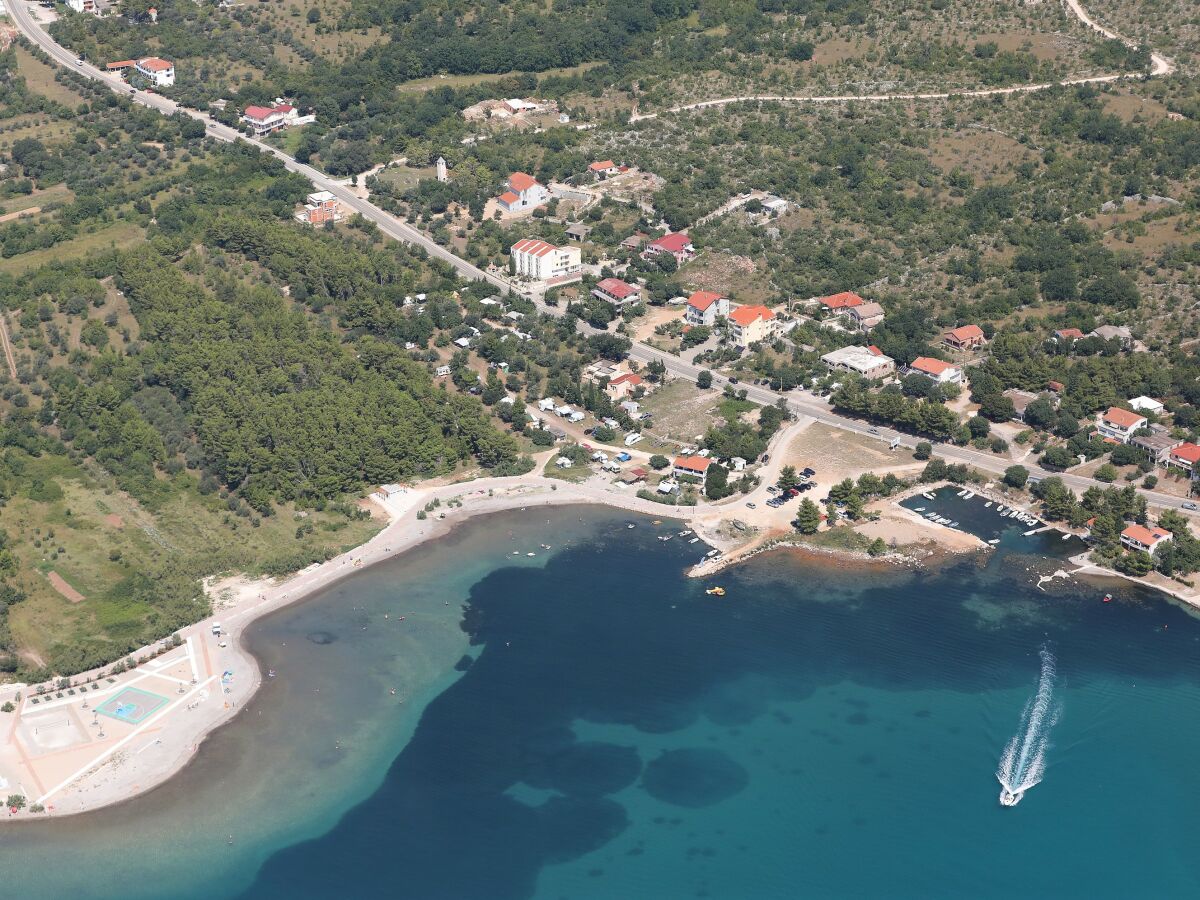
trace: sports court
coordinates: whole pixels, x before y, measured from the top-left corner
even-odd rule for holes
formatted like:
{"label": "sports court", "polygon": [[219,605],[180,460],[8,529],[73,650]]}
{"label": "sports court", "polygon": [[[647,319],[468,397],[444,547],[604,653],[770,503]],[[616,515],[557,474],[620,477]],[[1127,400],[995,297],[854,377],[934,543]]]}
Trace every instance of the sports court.
{"label": "sports court", "polygon": [[95,709],[100,714],[127,723],[135,725],[139,724],[168,702],[168,698],[134,687],[126,687],[114,696],[105,701]]}

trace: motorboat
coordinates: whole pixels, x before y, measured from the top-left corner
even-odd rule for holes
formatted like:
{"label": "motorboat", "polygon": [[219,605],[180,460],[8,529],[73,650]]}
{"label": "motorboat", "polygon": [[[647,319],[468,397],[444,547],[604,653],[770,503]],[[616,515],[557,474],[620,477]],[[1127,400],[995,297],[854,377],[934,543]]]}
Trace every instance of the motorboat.
{"label": "motorboat", "polygon": [[711,595],[720,596],[724,596],[726,592],[724,588],[719,586],[717,586],[706,590],[706,594]]}
{"label": "motorboat", "polygon": [[999,801],[1002,806],[1011,807],[1017,805],[1024,795],[1024,791],[1014,792],[1003,786],[999,797]]}

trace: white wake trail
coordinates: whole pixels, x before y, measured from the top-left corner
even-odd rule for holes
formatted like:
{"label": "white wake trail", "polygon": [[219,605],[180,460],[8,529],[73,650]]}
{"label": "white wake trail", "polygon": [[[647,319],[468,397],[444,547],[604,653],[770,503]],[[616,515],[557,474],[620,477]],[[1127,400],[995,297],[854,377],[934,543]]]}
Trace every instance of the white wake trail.
{"label": "white wake trail", "polygon": [[1058,718],[1059,708],[1054,699],[1055,659],[1047,647],[1040,650],[1041,670],[1037,691],[1024,706],[1019,730],[1009,741],[1002,755],[996,776],[1002,786],[1000,801],[1003,806],[1015,806],[1027,790],[1040,782],[1044,776],[1046,752],[1049,746],[1050,731]]}

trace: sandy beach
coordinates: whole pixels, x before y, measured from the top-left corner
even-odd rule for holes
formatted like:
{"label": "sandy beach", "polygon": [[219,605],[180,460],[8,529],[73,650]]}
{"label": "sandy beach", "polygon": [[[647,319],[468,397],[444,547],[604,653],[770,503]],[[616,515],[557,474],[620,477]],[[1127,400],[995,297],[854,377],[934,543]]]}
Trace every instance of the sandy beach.
{"label": "sandy beach", "polygon": [[[516,478],[486,478],[458,484],[414,488],[389,500],[371,499],[386,513],[389,523],[366,544],[279,582],[234,575],[205,582],[213,602],[213,615],[178,632],[183,644],[154,658],[166,642],[131,654],[148,661],[129,672],[107,678],[112,666],[71,677],[73,686],[92,681],[97,687],[68,694],[52,689],[37,697],[29,685],[13,684],[0,689],[0,703],[11,700],[16,706],[0,745],[0,790],[24,794],[29,805],[42,804],[48,816],[76,814],[125,801],[166,781],[192,758],[209,732],[232,719],[260,686],[263,674],[241,640],[248,625],[264,615],[316,593],[369,566],[398,556],[419,544],[443,535],[470,517],[511,510],[592,502],[662,518],[693,519],[698,509],[660,505],[604,485],[571,483],[532,474]],[[102,708],[110,697],[118,705],[133,695],[129,691],[145,692],[165,702],[140,721],[120,721]],[[418,511],[437,499],[441,505],[421,520]],[[26,812],[8,821],[32,817]]]}
{"label": "sandy beach", "polygon": [[[139,666],[113,676],[111,667],[72,677],[70,691],[51,686],[39,694],[24,684],[0,688],[0,703],[11,700],[16,707],[0,749],[0,790],[19,791],[31,805],[42,804],[47,816],[76,814],[125,801],[166,781],[193,757],[208,733],[237,716],[265,677],[242,641],[247,626],[260,617],[326,589],[346,577],[443,535],[468,518],[503,511],[572,504],[600,504],[654,517],[684,519],[708,544],[726,552],[689,573],[701,577],[789,540],[792,509],[765,509],[767,483],[785,460],[799,459],[823,435],[808,432],[804,420],[782,432],[772,449],[778,455],[763,483],[750,494],[696,507],[673,507],[635,497],[635,488],[615,485],[600,476],[578,483],[544,477],[540,466],[526,476],[415,486],[389,498],[374,493],[368,502],[376,514],[386,516],[387,523],[368,543],[278,582],[232,574],[206,580],[214,614],[178,633],[181,643],[164,651],[168,641],[135,653]],[[968,534],[936,526],[884,500],[879,519],[862,527],[895,545],[934,544],[949,553],[977,550],[982,542]],[[851,473],[848,464],[829,461],[821,479],[827,485]],[[912,462],[894,458],[874,460],[876,470],[910,468]],[[438,506],[419,519],[418,512],[437,500]],[[24,812],[9,821],[32,817]]]}

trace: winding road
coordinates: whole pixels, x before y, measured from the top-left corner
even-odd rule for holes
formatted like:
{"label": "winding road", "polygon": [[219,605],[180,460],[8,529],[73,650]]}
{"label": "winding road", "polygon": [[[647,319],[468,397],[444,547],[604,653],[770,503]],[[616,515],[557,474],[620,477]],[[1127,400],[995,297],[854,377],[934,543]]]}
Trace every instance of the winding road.
{"label": "winding road", "polygon": [[[243,141],[277,157],[289,170],[305,176],[316,188],[330,192],[347,208],[376,224],[388,237],[423,248],[430,256],[450,264],[463,278],[486,281],[504,292],[511,288],[506,282],[459,257],[417,229],[348,190],[343,184],[272,146],[213,120],[208,114],[182,106],[156,93],[132,90],[121,77],[108,74],[85,62],[80,62],[74,53],[56,43],[33,17],[25,0],[8,0],[8,13],[19,30],[58,64],[164,115],[186,115],[204,123],[210,137],[227,142]],[[748,399],[761,404],[773,404],[783,399],[792,414],[809,417],[822,424],[913,448],[920,439],[835,414],[829,405],[810,395],[783,394],[762,386],[747,384],[737,387],[746,390]],[[984,96],[1035,91],[1059,85],[1105,82],[1141,76],[1118,74],[1043,84],[968,92],[831,97],[744,97],[707,101],[666,111],[674,112],[751,100],[792,100],[808,102],[863,100],[939,99],[964,96]],[[1014,461],[965,447],[938,444],[937,455],[950,462],[963,463],[993,475],[1000,475]],[[702,367],[642,343],[634,342],[629,357],[643,364],[656,360],[662,361],[671,375],[695,382]],[[1050,472],[1025,463],[1033,478],[1060,477],[1067,486],[1077,491],[1110,485],[1078,475]],[[1134,47],[1133,42],[1095,23],[1076,0],[1064,0],[1069,10],[1087,27]],[[1148,503],[1157,507],[1179,509],[1185,500],[1168,494],[1142,490]],[[1152,53],[1152,74],[1167,74],[1175,68],[1168,60]],[[561,317],[564,310],[537,302],[538,309],[548,314]],[[580,321],[579,327],[588,333],[600,333]],[[714,384],[724,384],[727,380],[714,372]]]}

